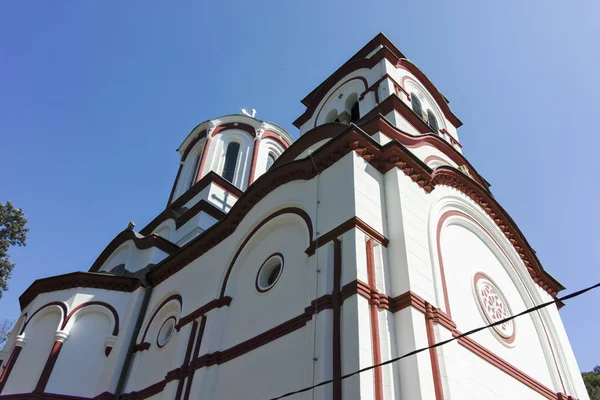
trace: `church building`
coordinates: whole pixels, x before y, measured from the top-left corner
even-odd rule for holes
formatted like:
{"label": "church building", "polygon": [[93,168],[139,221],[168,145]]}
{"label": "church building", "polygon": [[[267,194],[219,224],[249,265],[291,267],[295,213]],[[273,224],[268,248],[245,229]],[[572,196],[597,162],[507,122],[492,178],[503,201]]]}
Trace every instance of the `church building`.
{"label": "church building", "polygon": [[490,192],[489,184],[463,155],[458,130],[462,124],[436,86],[383,35],[377,35],[302,100],[307,109],[293,123],[299,130],[297,141],[278,125],[255,118],[254,112],[222,116],[198,124],[179,145],[179,167],[165,209],[140,230],[131,223],[104,248],[89,270],[36,280],[20,297],[21,314],[1,354],[0,399],[140,399],[267,400],[330,380],[334,381],[285,398],[331,400],[589,400],[559,312],[560,302],[412,356],[341,379],[345,375],[457,336],[555,299],[564,286],[546,272],[519,228]]}

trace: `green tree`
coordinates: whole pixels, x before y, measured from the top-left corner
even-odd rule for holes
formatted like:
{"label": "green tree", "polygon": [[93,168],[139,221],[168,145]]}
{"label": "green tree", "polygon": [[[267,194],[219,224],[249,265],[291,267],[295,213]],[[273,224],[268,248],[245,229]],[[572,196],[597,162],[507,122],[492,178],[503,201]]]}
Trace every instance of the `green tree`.
{"label": "green tree", "polygon": [[584,373],[582,375],[585,385],[591,400],[600,400],[600,366],[596,366],[592,371]]}
{"label": "green tree", "polygon": [[8,251],[11,246],[26,246],[26,235],[29,229],[25,227],[27,220],[24,216],[22,209],[16,209],[9,200],[4,204],[0,203],[0,299],[4,291],[8,290],[7,281],[10,277],[15,264],[9,261],[8,255]]}
{"label": "green tree", "polygon": [[0,348],[2,348],[6,342],[10,333],[14,326],[14,321],[13,321],[9,319],[4,319],[4,320],[0,322]]}

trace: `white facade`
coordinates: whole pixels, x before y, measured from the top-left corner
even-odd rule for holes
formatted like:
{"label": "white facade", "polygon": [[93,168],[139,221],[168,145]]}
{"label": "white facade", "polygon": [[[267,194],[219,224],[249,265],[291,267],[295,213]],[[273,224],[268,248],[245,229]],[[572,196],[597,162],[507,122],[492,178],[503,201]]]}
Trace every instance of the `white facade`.
{"label": "white facade", "polygon": [[[334,378],[332,383],[289,397],[295,399],[439,400],[444,399],[589,399],[556,306],[548,307],[498,326],[340,381],[336,378],[464,333],[554,298],[563,287],[543,270],[519,229],[491,195],[487,183],[462,155],[457,133],[460,121],[451,113],[443,94],[382,35],[378,35],[304,100],[307,110],[295,123],[302,135],[296,142],[279,126],[244,115],[231,115],[207,121],[194,128],[179,148],[182,162],[166,209],[138,233],[129,228],[115,237],[88,271],[38,280],[21,296],[22,316],[1,354],[0,398],[49,399],[268,399]],[[415,112],[412,96],[419,97],[421,112]]]}

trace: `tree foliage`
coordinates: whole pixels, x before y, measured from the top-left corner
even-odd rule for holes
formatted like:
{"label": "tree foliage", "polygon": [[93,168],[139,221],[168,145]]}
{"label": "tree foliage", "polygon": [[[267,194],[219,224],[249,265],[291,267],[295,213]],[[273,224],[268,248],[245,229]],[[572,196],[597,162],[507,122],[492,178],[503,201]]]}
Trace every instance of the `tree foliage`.
{"label": "tree foliage", "polygon": [[0,322],[0,348],[2,348],[6,342],[10,333],[14,326],[14,321],[13,321],[9,319],[4,319],[4,320]]}
{"label": "tree foliage", "polygon": [[25,227],[27,220],[24,216],[22,209],[16,209],[9,200],[4,204],[0,203],[0,299],[4,291],[8,290],[7,281],[10,277],[15,264],[9,261],[8,251],[11,246],[26,246],[26,235],[29,229]]}
{"label": "tree foliage", "polygon": [[595,367],[592,371],[588,372],[582,374],[585,385],[591,400],[600,400],[600,365]]}

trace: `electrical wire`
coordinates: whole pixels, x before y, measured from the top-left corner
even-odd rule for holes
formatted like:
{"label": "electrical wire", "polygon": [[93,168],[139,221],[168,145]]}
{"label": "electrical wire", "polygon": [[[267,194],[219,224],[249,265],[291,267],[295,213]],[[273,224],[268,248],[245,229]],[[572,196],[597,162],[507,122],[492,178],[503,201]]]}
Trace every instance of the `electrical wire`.
{"label": "electrical wire", "polygon": [[[599,283],[545,303],[540,304],[517,314],[495,322],[494,323],[476,328],[456,336],[429,346],[417,349],[398,357],[385,361],[381,363],[369,366],[348,374],[341,376],[338,380],[343,380],[378,367],[387,365],[416,354],[435,348],[442,346],[451,342],[478,332],[504,323],[512,320],[518,317],[541,309],[554,304],[558,304],[567,300],[574,298],[594,289],[600,287],[600,281]],[[275,400],[280,399],[311,390],[334,382],[336,380],[330,379],[319,383],[315,385],[281,395],[270,399]]]}
{"label": "electrical wire", "polygon": [[[317,166],[312,155],[312,151],[309,149],[308,154],[312,161],[314,167],[317,173],[316,183],[317,187],[316,191],[315,230],[316,235],[315,240],[316,271],[315,278],[315,301],[313,313],[314,317],[313,330],[313,342],[312,385],[315,386],[316,374],[316,363],[318,359],[316,352],[317,319],[318,309],[319,285],[319,275],[320,271],[319,266],[318,248],[319,248],[318,242],[320,233],[318,229],[318,222],[320,199],[319,195],[320,179],[320,171]],[[312,399],[315,400],[315,392],[313,389],[312,394]]]}

